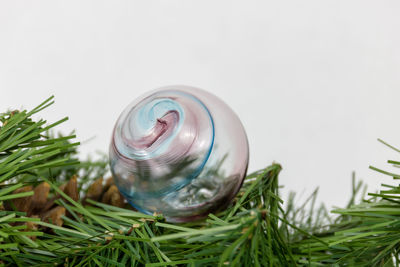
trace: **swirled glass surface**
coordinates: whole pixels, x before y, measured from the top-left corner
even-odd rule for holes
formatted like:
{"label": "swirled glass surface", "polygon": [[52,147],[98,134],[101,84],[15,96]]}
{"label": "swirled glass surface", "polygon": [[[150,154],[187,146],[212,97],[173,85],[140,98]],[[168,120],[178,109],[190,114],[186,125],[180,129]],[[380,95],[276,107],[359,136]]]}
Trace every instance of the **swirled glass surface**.
{"label": "swirled glass surface", "polygon": [[170,86],[155,90],[136,100],[123,111],[115,125],[110,146],[110,164],[112,173],[118,188],[132,206],[145,213],[162,213],[168,221],[180,222],[194,220],[226,207],[239,190],[247,170],[249,153],[246,133],[237,115],[221,100],[214,95],[198,88],[186,86]]}

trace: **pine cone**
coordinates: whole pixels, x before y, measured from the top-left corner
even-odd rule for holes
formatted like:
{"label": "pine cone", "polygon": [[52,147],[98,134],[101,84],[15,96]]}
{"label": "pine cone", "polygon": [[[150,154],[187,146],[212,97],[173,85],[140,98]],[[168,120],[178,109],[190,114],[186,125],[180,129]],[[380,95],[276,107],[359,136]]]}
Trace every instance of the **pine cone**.
{"label": "pine cone", "polygon": [[94,181],[88,188],[86,197],[83,199],[86,204],[86,199],[90,199],[94,201],[98,201],[110,205],[120,207],[125,207],[125,200],[114,183],[113,177],[109,177],[103,186],[103,178],[100,178]]}
{"label": "pine cone", "polygon": [[[35,193],[31,196],[13,199],[4,203],[4,207],[0,208],[7,210],[14,210],[28,213],[27,216],[39,218],[43,221],[51,223],[61,227],[63,224],[62,216],[72,217],[70,213],[63,207],[56,204],[56,200],[61,198],[68,203],[68,200],[64,199],[59,193],[49,198],[50,190],[50,184],[43,182],[35,187],[31,186],[26,186],[18,189],[13,192],[13,194],[32,191]],[[104,180],[102,177],[95,180],[89,187],[83,201],[87,206],[86,199],[90,199],[94,201],[98,201],[110,205],[121,207],[125,207],[125,200],[114,183],[112,177],[108,178],[104,184]],[[77,176],[75,174],[67,183],[60,186],[59,188],[74,201],[79,201],[79,196]],[[37,230],[37,224],[28,221],[27,226],[27,230]],[[30,237],[33,239],[36,237]]]}

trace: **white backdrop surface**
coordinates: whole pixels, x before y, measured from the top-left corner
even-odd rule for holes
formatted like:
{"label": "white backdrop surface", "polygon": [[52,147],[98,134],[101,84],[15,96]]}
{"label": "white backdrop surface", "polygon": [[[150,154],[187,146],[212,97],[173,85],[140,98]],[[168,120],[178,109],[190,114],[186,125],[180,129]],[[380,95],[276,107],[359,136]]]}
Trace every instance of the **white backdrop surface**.
{"label": "white backdrop surface", "polygon": [[79,140],[84,142],[81,148],[82,155],[93,154],[96,150],[107,151],[113,125],[123,108],[144,92],[162,86],[174,84],[187,84],[208,90],[220,97],[236,111],[246,128],[250,144],[250,172],[263,167],[274,161],[281,163],[284,169],[281,176],[285,196],[290,189],[306,195],[319,185],[321,194],[319,199],[330,205],[344,205],[350,193],[351,174],[353,170],[370,185],[372,191],[378,188],[379,183],[392,180],[367,169],[370,164],[385,168],[386,159],[398,159],[399,155],[378,143],[376,139],[381,138],[394,145],[400,146],[399,104],[400,94],[400,1],[319,1],[211,1],[177,0],[159,1],[4,1],[0,3],[0,108],[31,108],[52,94],[56,95],[56,104],[40,115],[52,122],[68,114],[70,120],[59,128],[65,132],[75,129]]}

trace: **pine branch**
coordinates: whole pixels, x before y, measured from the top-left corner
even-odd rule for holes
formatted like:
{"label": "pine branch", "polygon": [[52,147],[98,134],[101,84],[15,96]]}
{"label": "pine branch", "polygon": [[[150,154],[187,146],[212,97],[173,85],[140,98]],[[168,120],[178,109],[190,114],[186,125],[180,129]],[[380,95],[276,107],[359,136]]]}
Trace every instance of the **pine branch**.
{"label": "pine branch", "polygon": [[[327,244],[325,245],[308,238],[299,241],[293,244],[293,248],[297,253],[296,258],[299,263],[314,265],[329,265],[333,264],[351,266],[399,266],[400,230],[400,186],[394,186],[382,184],[383,189],[378,193],[369,193],[370,199],[362,199],[361,203],[355,204],[354,198],[361,188],[361,183],[356,184],[353,177],[353,195],[347,208],[333,210],[332,213],[340,215],[335,222],[324,227],[325,231],[314,233],[316,235],[322,235],[321,239]],[[399,175],[386,171],[381,170],[371,166],[370,168],[383,174],[391,176],[395,179],[398,179]],[[388,161],[389,163],[399,166],[399,163],[395,161]],[[387,145],[391,148],[397,151],[394,147]]]}
{"label": "pine branch", "polygon": [[[126,207],[122,208],[85,198],[81,201],[66,192],[63,186],[66,182],[75,184],[82,196],[92,184],[108,172],[106,158],[95,161],[80,162],[76,159],[78,142],[73,142],[75,135],[53,136],[53,128],[63,122],[66,118],[49,125],[43,120],[33,121],[30,116],[53,104],[52,97],[29,112],[25,110],[9,112],[0,115],[0,235],[0,266],[128,266],[294,266],[399,266],[398,254],[400,242],[400,187],[384,184],[380,193],[371,193],[360,201],[356,200],[362,189],[362,183],[353,179],[353,193],[346,208],[334,210],[331,215],[323,205],[316,207],[317,189],[302,205],[297,205],[295,195],[291,194],[285,207],[279,196],[278,177],[282,167],[277,163],[247,176],[240,191],[229,208],[217,214],[210,214],[207,219],[190,223],[174,224],[165,222],[162,215],[146,215]],[[31,197],[41,184],[58,209],[64,211],[49,219],[30,217],[28,213],[9,205]],[[396,179],[400,176],[394,173],[371,167],[372,169]],[[399,161],[388,161],[393,165],[400,166]],[[75,175],[79,175],[78,186],[76,180]]]}

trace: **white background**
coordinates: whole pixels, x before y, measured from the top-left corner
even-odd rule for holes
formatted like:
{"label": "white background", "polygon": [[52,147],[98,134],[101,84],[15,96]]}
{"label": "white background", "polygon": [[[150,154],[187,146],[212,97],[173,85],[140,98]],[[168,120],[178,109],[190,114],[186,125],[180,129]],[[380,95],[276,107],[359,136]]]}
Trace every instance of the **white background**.
{"label": "white background", "polygon": [[128,103],[148,90],[171,84],[187,84],[211,91],[228,103],[238,114],[247,130],[251,150],[250,171],[261,168],[276,160],[284,166],[280,181],[285,187],[285,195],[289,189],[307,194],[320,185],[320,199],[331,205],[343,205],[350,194],[351,174],[353,170],[370,185],[373,192],[381,182],[389,183],[392,178],[382,176],[368,169],[369,164],[387,168],[385,160],[399,158],[397,154],[377,142],[376,138],[382,138],[391,144],[400,146],[400,15],[400,1],[264,1],[205,1],[178,0],[148,1],[69,1],[61,2],[53,1],[9,1],[0,3],[0,107],[3,112],[6,108],[33,107],[52,94],[56,95],[56,104],[40,115],[52,122],[68,114],[70,120],[59,128],[65,132],[75,129],[80,141],[90,140],[80,148],[84,156],[97,150],[107,151],[112,128],[119,114]]}

